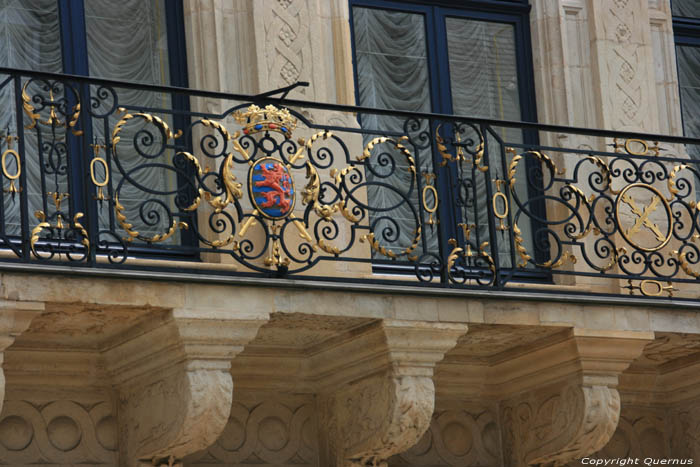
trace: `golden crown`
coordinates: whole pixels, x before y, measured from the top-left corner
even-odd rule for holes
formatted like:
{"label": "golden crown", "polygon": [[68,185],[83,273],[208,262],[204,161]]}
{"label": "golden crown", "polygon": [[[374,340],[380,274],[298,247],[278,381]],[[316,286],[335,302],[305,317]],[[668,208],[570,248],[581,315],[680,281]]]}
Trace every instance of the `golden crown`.
{"label": "golden crown", "polygon": [[263,109],[255,105],[250,105],[245,112],[238,110],[232,115],[238,123],[244,126],[244,134],[252,134],[268,130],[280,132],[286,136],[284,137],[290,138],[293,130],[297,127],[297,119],[291,115],[288,109],[279,109],[272,105],[268,105]]}

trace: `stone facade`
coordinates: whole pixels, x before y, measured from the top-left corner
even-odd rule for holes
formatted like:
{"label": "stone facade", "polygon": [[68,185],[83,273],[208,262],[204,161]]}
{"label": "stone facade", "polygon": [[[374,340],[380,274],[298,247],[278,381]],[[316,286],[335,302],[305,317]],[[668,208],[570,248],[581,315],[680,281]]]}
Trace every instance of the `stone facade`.
{"label": "stone facade", "polygon": [[[661,301],[656,307],[629,307],[621,300],[604,304],[486,298],[440,291],[409,296],[397,288],[383,292],[325,290],[284,281],[247,285],[228,285],[17,273],[0,274],[0,465],[213,466],[405,467],[575,465],[582,458],[639,457],[700,459],[700,315]],[[534,0],[530,15],[539,119],[543,123],[679,134],[681,125],[669,0]],[[184,0],[191,87],[252,94],[306,79],[311,87],[293,91],[293,97],[324,102],[354,104],[348,1],[344,0]],[[212,112],[218,103],[203,99],[193,104]],[[348,118],[319,112],[314,119]]]}

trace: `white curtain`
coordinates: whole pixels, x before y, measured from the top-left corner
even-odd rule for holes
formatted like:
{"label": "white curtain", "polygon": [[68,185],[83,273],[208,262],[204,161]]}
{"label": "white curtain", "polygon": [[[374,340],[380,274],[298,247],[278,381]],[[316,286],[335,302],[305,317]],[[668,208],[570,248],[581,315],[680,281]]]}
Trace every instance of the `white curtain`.
{"label": "white curtain", "polygon": [[[0,0],[0,66],[47,72],[62,72],[61,36],[59,26],[57,2],[53,0]],[[28,195],[30,217],[35,210],[43,210],[42,201],[46,198],[42,195],[37,134],[32,130],[25,130],[25,164],[23,170],[27,177],[27,184],[24,188]],[[0,92],[0,104],[5,111],[0,113],[0,130],[4,136],[8,132],[16,137],[17,131],[13,83],[8,83]],[[2,224],[5,235],[18,235],[20,231],[20,202],[18,194],[13,199],[9,193],[2,193],[3,197],[2,210]],[[65,191],[65,180],[59,180],[58,191]],[[47,191],[57,191],[53,178],[52,183],[47,187]],[[8,189],[10,185],[9,181],[3,178],[3,188]],[[61,128],[58,133],[58,140],[62,139],[65,132]],[[31,216],[29,225],[34,225],[39,222]],[[15,173],[16,167],[11,161],[11,173]],[[7,149],[7,145],[3,142],[2,150]],[[19,179],[14,183],[19,189]],[[1,76],[0,80],[4,80],[6,76]],[[16,141],[13,148],[17,149]]]}
{"label": "white curtain", "polygon": [[[427,40],[434,41],[438,38],[427,38],[423,14],[355,7],[353,13],[359,96],[359,104],[364,106],[421,112],[431,112],[432,108],[430,96],[430,79],[437,80],[437,76],[430,77],[427,56]],[[453,113],[467,116],[514,120],[522,120],[519,100],[514,29],[512,25],[467,19],[460,17],[446,17],[446,25]],[[476,205],[464,209],[463,216],[471,223],[478,222],[482,241],[488,240],[487,209],[490,203],[486,195],[485,178],[481,172],[476,172]],[[415,223],[407,208],[403,206],[390,211],[391,217],[399,223],[401,232],[396,248],[407,245]],[[362,126],[366,129],[374,128],[402,131],[403,120],[393,118],[362,115]],[[372,188],[368,194],[371,205],[382,207],[396,205],[397,197],[390,189]],[[522,142],[522,133],[518,130],[498,129],[499,135],[511,142]],[[400,189],[409,183],[405,172],[399,171],[388,182]],[[500,148],[495,141],[489,141],[493,152],[492,169],[497,170]],[[421,171],[432,171],[431,155],[424,150]],[[435,234],[429,238],[429,251],[437,252],[437,239]],[[529,231],[529,220],[522,218],[520,228]],[[505,254],[508,250],[507,236],[501,242]],[[418,195],[414,194],[411,200],[414,206],[418,206]],[[519,190],[527,197],[525,184]],[[470,170],[471,165],[465,164],[465,169]],[[427,130],[427,121],[421,129]],[[368,180],[374,180],[370,173]]]}
{"label": "white curtain", "polygon": [[[140,0],[85,0],[85,8],[89,71],[91,76],[156,85],[170,85],[170,79],[165,8],[165,0],[146,1]],[[170,225],[163,209],[154,203],[147,203],[141,212],[140,207],[145,200],[160,199],[173,209],[173,195],[155,195],[144,192],[137,184],[145,186],[155,191],[166,192],[176,189],[177,180],[173,173],[157,167],[134,171],[129,175],[136,183],[125,182],[119,193],[119,201],[124,205],[128,221],[135,225],[134,229],[148,236],[166,232]],[[156,153],[162,140],[154,126],[137,123],[126,127],[118,147],[119,160],[125,172],[129,172],[141,165],[156,163],[172,166],[172,158],[168,152],[155,159],[147,159],[135,152],[133,138],[140,129],[148,129],[156,138],[153,145],[145,149],[148,154]],[[134,89],[122,89],[117,90],[120,105],[137,105],[146,107],[171,109],[171,95]],[[103,119],[93,119],[93,132],[99,143],[105,140]],[[107,204],[99,210],[101,228],[108,228],[110,214]],[[112,184],[116,188],[122,177],[112,163]],[[103,112],[112,106],[112,98],[107,98],[101,104],[99,111]],[[152,218],[147,222],[142,216],[148,217],[150,212],[160,214],[160,220],[156,222]],[[172,119],[166,114],[156,114],[162,118],[172,127]],[[117,116],[109,116],[110,129],[118,120]],[[177,242],[178,238],[174,235],[169,242]],[[92,91],[95,96],[98,88],[93,87]]]}
{"label": "white curtain", "polygon": [[[446,21],[452,103],[455,114],[473,117],[518,121],[522,120],[517,70],[517,60],[514,27],[510,24],[482,21],[449,16]],[[475,178],[476,192],[474,207],[465,209],[465,215],[470,223],[475,221],[479,227],[480,242],[488,241],[488,212],[492,207],[486,191],[486,179],[478,174]],[[500,161],[501,146],[496,139],[485,134],[489,150],[491,178],[506,178]],[[505,142],[521,143],[523,138],[521,130],[513,128],[493,128]],[[527,248],[532,249],[530,218],[521,215],[517,225],[524,233]],[[503,266],[509,266],[510,245],[507,236],[500,236],[499,251]],[[529,197],[524,169],[517,178],[516,192],[521,200],[525,201]],[[471,170],[471,163],[465,163],[464,170]],[[510,206],[515,209],[515,202]]]}
{"label": "white curtain", "polygon": [[[166,0],[143,1],[139,0],[85,0],[86,25],[89,71],[91,76],[151,84],[170,84],[165,13]],[[34,71],[63,72],[58,2],[54,0],[0,0],[0,65]],[[41,185],[41,174],[36,130],[25,130],[26,146],[26,163],[23,169],[27,175],[27,188],[30,216],[35,210],[54,211],[52,203],[45,209],[46,191],[68,192],[66,174],[57,176],[45,173],[45,189]],[[135,225],[135,229],[147,235],[167,231],[167,219],[162,215],[159,223],[150,226],[140,217],[139,204],[150,196],[127,182],[120,192],[120,202],[125,205],[128,221]],[[141,105],[150,107],[171,108],[170,96],[165,94],[123,89],[117,89],[120,105]],[[134,151],[132,138],[140,127],[133,125],[123,132],[120,144],[120,159],[126,171],[146,162],[172,164],[168,156],[146,161]],[[176,178],[155,167],[132,174],[136,182],[160,191],[169,191],[175,188]],[[3,192],[3,221],[6,235],[19,235],[19,197],[12,198]],[[5,112],[0,115],[0,130],[16,134],[15,112]],[[0,91],[0,97],[3,107],[14,110],[14,93],[10,84]],[[92,122],[93,136],[103,145],[106,137],[103,120],[95,118]],[[100,212],[101,229],[109,226],[110,206],[104,202]],[[105,112],[114,102],[108,97],[94,110],[98,113]],[[113,186],[117,186],[121,178],[112,163],[111,177]],[[51,135],[50,127],[38,125],[45,143]],[[58,127],[56,141],[65,143],[66,131]],[[111,115],[108,119],[110,131],[118,119]],[[161,197],[162,201],[172,202],[173,196]],[[83,103],[83,111],[85,116],[90,103]],[[38,221],[32,217],[29,226],[34,226]],[[52,148],[44,147],[45,157]],[[38,84],[29,89],[39,92]],[[9,181],[3,180],[4,188],[9,187]],[[91,91],[95,96],[98,88],[92,87]],[[88,162],[92,155],[85,155]],[[156,139],[153,148],[160,143]],[[166,115],[160,117],[169,120]]]}
{"label": "white curtain", "polygon": [[[677,46],[676,51],[678,66],[679,79],[684,131],[685,135],[689,137],[700,137],[700,47],[684,46]],[[700,158],[700,148],[694,146],[688,148],[689,152],[696,158]]]}
{"label": "white curtain", "polygon": [[[431,112],[431,105],[424,19],[422,15],[410,13],[355,7],[353,11],[353,21],[359,94],[359,105],[368,107],[419,112]],[[394,190],[372,185],[368,189],[368,204],[379,211],[370,212],[370,222],[374,223],[376,219],[386,216],[394,220],[398,226],[398,238],[390,242],[382,238],[383,233],[396,230],[390,221],[378,221],[374,227],[375,236],[384,245],[397,252],[411,245],[417,225],[416,218],[409,205],[418,208],[419,195],[415,183],[407,204]],[[379,177],[366,170],[368,182],[388,183],[404,194],[409,190],[412,174],[408,171],[406,162],[397,151],[392,151],[396,165],[394,174],[386,178],[380,176],[388,173],[388,169],[383,170],[376,155],[368,162],[377,169]],[[405,119],[364,114],[361,121],[363,128],[380,130],[377,135],[365,135],[365,143],[377,136],[381,136],[381,130],[402,132]],[[419,154],[420,162],[419,173],[433,170],[430,152],[423,151]],[[437,229],[433,235],[429,229],[424,229],[423,234],[428,240],[428,250],[437,254]],[[421,132],[428,129],[427,122],[421,122]],[[375,155],[390,148],[375,148]],[[384,212],[391,205],[396,207]]]}

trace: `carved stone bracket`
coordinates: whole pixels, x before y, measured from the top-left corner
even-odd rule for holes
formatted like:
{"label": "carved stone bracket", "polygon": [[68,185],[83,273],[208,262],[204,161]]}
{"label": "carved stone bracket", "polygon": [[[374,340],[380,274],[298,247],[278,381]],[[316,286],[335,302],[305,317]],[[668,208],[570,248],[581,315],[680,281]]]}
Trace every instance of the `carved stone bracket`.
{"label": "carved stone bracket", "polygon": [[335,383],[321,394],[319,403],[321,424],[322,464],[337,467],[385,466],[388,458],[413,446],[429,427],[434,407],[435,390],[432,378],[433,367],[467,330],[467,325],[435,323],[382,321],[363,335],[333,348],[317,359],[333,362],[332,368],[325,368],[326,380]]}
{"label": "carved stone bracket", "polygon": [[33,318],[40,314],[44,309],[44,304],[36,302],[24,302],[0,301],[0,413],[2,410],[5,392],[5,379],[2,367],[4,356],[4,350],[12,344],[17,336],[18,336],[28,328]]}
{"label": "carved stone bracket", "polygon": [[[504,451],[504,466],[543,465],[563,465],[575,459],[595,453],[606,445],[615,432],[620,417],[620,397],[617,389],[618,377],[641,352],[643,348],[653,337],[650,333],[618,333],[607,335],[597,335],[575,329],[570,337],[564,341],[514,360],[509,365],[529,364],[533,372],[529,377],[519,378],[522,391],[515,391],[501,403],[502,436]],[[541,361],[539,365],[534,364],[535,359]]]}
{"label": "carved stone bracket", "polygon": [[119,392],[118,415],[121,465],[178,465],[184,456],[203,449],[214,443],[225,427],[231,410],[233,383],[229,372],[231,361],[257,333],[260,326],[270,318],[265,314],[242,318],[231,312],[212,312],[202,313],[195,310],[177,310],[155,318],[133,330],[124,339],[105,353],[106,365]]}

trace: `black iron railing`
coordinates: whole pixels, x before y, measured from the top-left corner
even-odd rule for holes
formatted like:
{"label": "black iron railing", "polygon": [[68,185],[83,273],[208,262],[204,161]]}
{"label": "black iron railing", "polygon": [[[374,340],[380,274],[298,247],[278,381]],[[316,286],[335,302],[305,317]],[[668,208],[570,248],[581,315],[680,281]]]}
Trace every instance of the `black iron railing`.
{"label": "black iron railing", "polygon": [[275,99],[270,94],[247,96],[1,69],[2,187],[0,194],[0,267],[21,263],[149,270],[215,270],[218,274],[354,281],[381,281],[452,287],[504,289],[515,282],[537,286],[575,285],[579,291],[698,298],[700,277],[700,167],[700,140],[432,114],[411,113]]}

